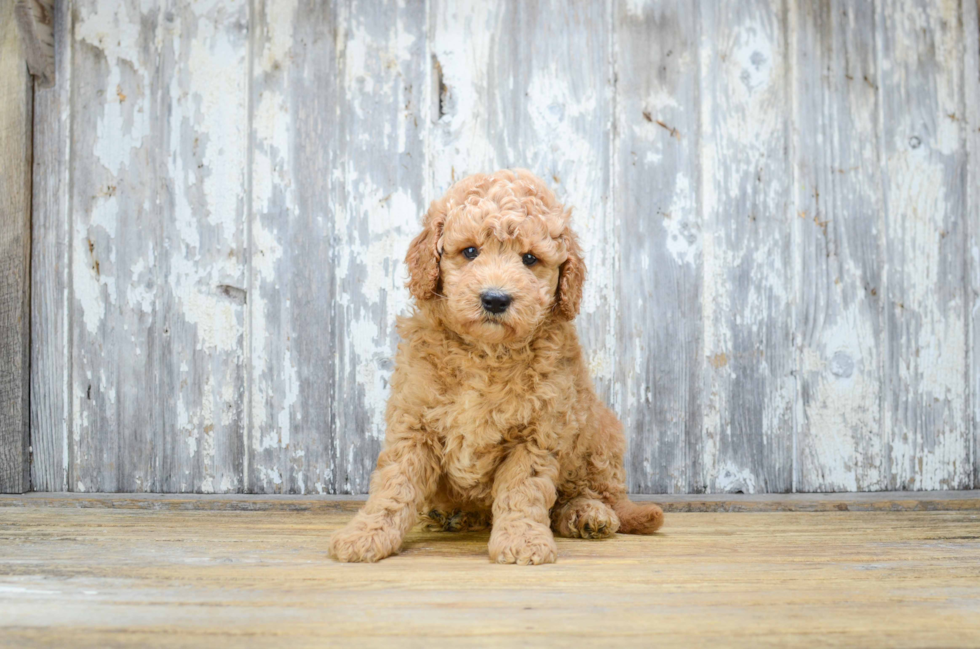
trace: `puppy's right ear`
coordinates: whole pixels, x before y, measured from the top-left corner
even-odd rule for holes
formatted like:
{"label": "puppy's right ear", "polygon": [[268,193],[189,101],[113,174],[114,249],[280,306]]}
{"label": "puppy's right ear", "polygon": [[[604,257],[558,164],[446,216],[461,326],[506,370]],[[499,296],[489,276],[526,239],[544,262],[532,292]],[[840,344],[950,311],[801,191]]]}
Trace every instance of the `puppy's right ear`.
{"label": "puppy's right ear", "polygon": [[441,239],[446,215],[440,211],[430,208],[423,222],[424,229],[410,244],[406,258],[409,274],[407,285],[411,294],[418,300],[428,300],[434,298],[438,288],[440,276]]}

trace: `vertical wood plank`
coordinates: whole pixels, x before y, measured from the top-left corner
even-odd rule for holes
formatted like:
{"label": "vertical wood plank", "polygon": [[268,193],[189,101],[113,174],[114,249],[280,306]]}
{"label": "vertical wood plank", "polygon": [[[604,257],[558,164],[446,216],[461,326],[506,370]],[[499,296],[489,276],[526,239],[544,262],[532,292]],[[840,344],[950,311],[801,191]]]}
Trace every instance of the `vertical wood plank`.
{"label": "vertical wood plank", "polygon": [[0,158],[0,493],[20,493],[30,490],[29,388],[30,356],[30,257],[33,81],[24,60],[12,2],[6,2],[0,8],[0,151],[4,152]]}
{"label": "vertical wood plank", "polygon": [[440,197],[454,182],[471,174],[491,172],[505,163],[498,160],[491,141],[490,116],[495,98],[490,78],[492,51],[496,43],[493,37],[502,14],[508,5],[485,2],[457,3],[446,0],[430,1],[427,29],[427,48],[430,60],[430,80],[425,97],[429,108],[429,121],[426,132],[427,203]]}
{"label": "vertical wood plank", "polygon": [[53,19],[54,37],[60,45],[55,49],[55,86],[45,89],[37,88],[35,92],[34,127],[34,166],[32,210],[31,347],[31,413],[32,487],[35,491],[68,491],[69,440],[71,377],[70,319],[71,307],[70,245],[71,227],[70,193],[71,52],[70,42],[71,2],[60,2],[55,4]]}
{"label": "vertical wood plank", "polygon": [[796,257],[801,290],[797,326],[800,349],[801,417],[798,426],[796,490],[824,492],[885,489],[887,471],[883,463],[881,374],[880,269],[882,265],[878,247],[882,202],[878,160],[877,81],[874,5],[859,0],[827,0],[795,4],[793,34],[795,153],[794,167],[797,227]]}
{"label": "vertical wood plank", "polygon": [[585,249],[589,274],[577,327],[600,396],[620,411],[626,407],[616,390],[618,290],[619,259],[617,225],[610,201],[610,179],[613,81],[611,39],[611,5],[591,2],[547,2],[461,3],[433,0],[430,9],[430,46],[433,71],[431,142],[427,156],[430,169],[429,198],[440,196],[454,181],[473,173],[525,166],[550,183],[559,198],[574,209],[573,223]]}
{"label": "vertical wood plank", "polygon": [[959,3],[906,0],[884,0],[878,7],[876,36],[879,42],[882,151],[885,204],[884,246],[887,261],[884,313],[886,331],[885,350],[886,398],[884,424],[888,437],[889,489],[961,489],[971,484],[970,448],[972,444],[966,418],[965,235],[966,186],[965,111],[963,88],[963,28]]}
{"label": "vertical wood plank", "polygon": [[700,4],[701,133],[701,197],[704,213],[704,284],[702,300],[704,323],[704,483],[710,492],[784,492],[792,489],[792,450],[796,391],[793,331],[794,272],[791,233],[792,186],[789,153],[789,83],[786,8],[779,0]]}
{"label": "vertical wood plank", "polygon": [[691,2],[665,0],[645,3],[618,2],[615,15],[616,120],[613,189],[612,193],[622,270],[618,283],[618,366],[616,381],[623,391],[621,414],[626,430],[631,432],[630,491],[641,493],[679,493],[704,491],[701,463],[702,406],[701,245],[702,236],[699,199],[698,14]]}
{"label": "vertical wood plank", "polygon": [[170,491],[225,492],[241,490],[244,299],[245,200],[243,191],[247,146],[247,8],[246,1],[150,4],[78,1],[73,28],[72,117],[72,210],[73,352],[71,489],[82,491]]}
{"label": "vertical wood plank", "polygon": [[980,316],[980,0],[963,0],[964,56],[964,100],[966,112],[966,136],[968,163],[967,178],[967,207],[965,213],[969,250],[969,263],[966,322],[967,327],[969,392],[970,412],[969,423],[973,436],[973,489],[980,488],[980,354],[980,328],[978,320]]}
{"label": "vertical wood plank", "polygon": [[338,57],[342,55],[343,31],[338,25],[337,2],[255,2],[251,53],[252,87],[249,264],[249,417],[245,467],[247,491],[260,493],[333,492],[336,418],[335,382],[335,229],[343,217],[336,204],[343,181],[340,166],[345,144],[338,125],[342,91],[338,78]]}
{"label": "vertical wood plank", "polygon": [[398,341],[394,319],[408,310],[407,272],[402,261],[409,244],[418,232],[419,218],[427,208],[423,196],[425,172],[424,130],[426,117],[423,108],[428,76],[426,49],[427,19],[425,5],[419,2],[352,0],[347,9],[343,72],[344,101],[339,116],[347,141],[341,214],[345,217],[336,234],[336,337],[337,367],[335,389],[337,408],[335,491],[343,493],[365,493],[384,439],[389,377]]}
{"label": "vertical wood plank", "polygon": [[426,15],[422,4],[339,2],[290,5],[260,3],[254,86],[253,243],[252,366],[251,487],[258,491],[365,493],[384,434],[384,414],[396,338],[393,319],[408,306],[402,258],[424,207],[421,199],[424,169],[422,98],[427,77],[425,54]]}

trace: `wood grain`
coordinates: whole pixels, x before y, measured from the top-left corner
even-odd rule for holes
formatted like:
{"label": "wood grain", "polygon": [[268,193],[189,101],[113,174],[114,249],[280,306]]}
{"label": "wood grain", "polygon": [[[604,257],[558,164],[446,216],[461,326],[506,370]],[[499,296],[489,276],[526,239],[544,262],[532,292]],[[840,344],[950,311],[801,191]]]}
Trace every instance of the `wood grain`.
{"label": "wood grain", "polygon": [[[699,99],[699,21],[689,2],[645,3],[638,12],[631,3],[617,2],[615,16],[616,121],[613,190],[613,211],[618,228],[615,241],[621,256],[621,273],[618,280],[617,363],[616,382],[623,394],[617,403],[630,441],[630,491],[645,493],[684,493],[705,491],[702,461],[703,355],[701,292],[702,278],[702,213],[698,188],[701,181]],[[661,35],[652,41],[649,34]]]}
{"label": "wood grain", "polygon": [[343,94],[339,70],[345,30],[332,28],[340,19],[335,3],[255,3],[251,54],[251,212],[249,216],[248,364],[250,368],[244,454],[245,490],[262,493],[332,491],[337,448],[334,437],[337,424],[335,392],[336,358],[335,289],[336,222],[344,220],[336,200],[343,195],[342,136],[337,121]]}
{"label": "wood grain", "polygon": [[34,159],[32,215],[31,290],[31,443],[33,451],[31,470],[32,489],[39,491],[67,491],[72,483],[69,473],[73,439],[71,433],[71,304],[71,235],[72,231],[71,190],[72,48],[70,47],[71,21],[69,2],[55,4],[53,17],[54,37],[61,45],[55,49],[55,76],[59,82],[50,88],[36,88],[34,118]]}
{"label": "wood grain", "polygon": [[980,328],[978,318],[980,314],[980,0],[974,3],[967,1],[963,3],[964,43],[964,98],[966,110],[966,137],[969,165],[968,170],[966,224],[969,234],[969,266],[967,279],[969,288],[966,304],[966,323],[968,331],[968,358],[970,413],[970,425],[973,435],[973,488],[980,488]]}
{"label": "wood grain", "polygon": [[394,319],[409,304],[402,258],[425,208],[422,199],[424,147],[419,113],[426,87],[425,13],[419,4],[341,2],[291,5],[259,3],[253,61],[253,131],[252,300],[250,304],[251,400],[249,434],[249,490],[259,492],[364,493],[384,434],[384,408],[395,345]]}
{"label": "wood grain", "polygon": [[887,439],[888,487],[894,489],[966,488],[972,484],[970,461],[972,443],[967,417],[965,301],[965,223],[967,162],[964,137],[963,30],[958,4],[895,0],[878,4],[877,29],[879,40],[881,157],[884,191],[884,250],[888,263],[884,279],[884,393],[886,397],[883,424]]}
{"label": "wood grain", "polygon": [[242,191],[247,159],[247,3],[243,0],[205,7],[186,3],[146,10],[137,2],[105,3],[87,0],[75,4],[72,47],[71,203],[72,221],[72,416],[71,489],[81,491],[234,491],[242,488],[242,407],[245,377],[243,288],[245,284],[245,197]]}
{"label": "wood grain", "polygon": [[700,154],[702,183],[704,286],[702,293],[704,344],[703,480],[708,491],[783,492],[792,490],[792,457],[796,395],[793,308],[795,266],[791,252],[792,198],[791,162],[788,156],[791,137],[788,105],[790,84],[786,3],[775,1],[700,4],[701,131]]}
{"label": "wood grain", "polygon": [[6,2],[0,8],[0,149],[3,153],[0,159],[0,493],[20,493],[30,489],[29,450],[30,306],[31,195],[33,82],[22,57],[21,44],[12,3]]}
{"label": "wood grain", "polygon": [[874,9],[870,3],[832,0],[797,4],[793,13],[794,118],[796,135],[794,150],[796,259],[800,298],[796,333],[800,345],[799,364],[801,415],[796,443],[795,488],[800,491],[860,491],[885,489],[887,482],[881,414],[883,329],[880,316],[883,260],[879,248],[882,206],[878,151],[878,97]]}
{"label": "wood grain", "polygon": [[854,646],[975,646],[980,636],[980,515],[976,512],[671,514],[662,532],[652,537],[617,536],[607,541],[558,540],[559,563],[531,569],[490,564],[486,555],[487,534],[411,533],[402,554],[375,565],[336,564],[325,558],[326,539],[352,515],[344,511],[203,512],[41,508],[4,509],[0,533],[0,642],[13,646],[104,646],[112,644],[241,646],[349,644],[387,647],[394,641],[411,646],[488,646],[518,642],[523,646],[611,645],[648,647],[652,639],[665,646],[813,646],[814,642]]}
{"label": "wood grain", "polygon": [[409,309],[409,295],[404,285],[408,275],[402,260],[409,244],[418,232],[421,216],[427,209],[423,193],[425,166],[424,130],[427,122],[423,115],[429,66],[425,48],[427,24],[426,7],[423,3],[365,0],[353,0],[344,14],[346,41],[342,73],[343,100],[337,116],[339,132],[347,134],[342,165],[344,184],[336,206],[344,216],[335,223],[335,302],[334,311],[336,371],[334,381],[336,427],[333,441],[336,466],[330,493],[365,493],[386,433],[384,415],[396,346],[395,318]]}
{"label": "wood grain", "polygon": [[14,13],[21,37],[22,50],[30,72],[37,78],[38,86],[46,88],[53,85],[55,72],[53,26],[54,0],[14,0]]}

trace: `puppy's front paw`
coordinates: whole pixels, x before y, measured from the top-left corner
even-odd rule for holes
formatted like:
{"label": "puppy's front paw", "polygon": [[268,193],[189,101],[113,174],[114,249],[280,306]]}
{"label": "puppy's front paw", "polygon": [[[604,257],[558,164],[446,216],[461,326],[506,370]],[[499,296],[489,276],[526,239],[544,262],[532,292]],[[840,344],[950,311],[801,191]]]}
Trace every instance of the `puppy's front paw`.
{"label": "puppy's front paw", "polygon": [[329,542],[328,553],[331,558],[343,562],[376,562],[393,554],[399,549],[401,542],[401,535],[395,530],[374,526],[369,526],[356,517],[351,523],[341,530],[332,535]]}
{"label": "puppy's front paw", "polygon": [[523,522],[512,525],[494,526],[488,547],[491,560],[503,564],[537,565],[544,563],[552,563],[556,561],[557,550],[554,538],[549,528],[539,523],[527,522]]}

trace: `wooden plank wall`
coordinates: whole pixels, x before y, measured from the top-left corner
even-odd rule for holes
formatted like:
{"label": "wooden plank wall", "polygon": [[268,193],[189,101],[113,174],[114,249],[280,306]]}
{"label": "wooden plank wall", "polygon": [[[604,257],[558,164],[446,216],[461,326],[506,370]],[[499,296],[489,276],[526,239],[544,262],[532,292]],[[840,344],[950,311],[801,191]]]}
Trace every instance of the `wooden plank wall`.
{"label": "wooden plank wall", "polygon": [[739,2],[656,0],[518,2],[246,0],[214,1],[63,0],[55,8],[56,85],[36,95],[32,379],[33,482],[38,490],[109,491],[363,493],[381,441],[396,315],[409,307],[402,256],[429,201],[467,173],[523,165],[543,176],[574,209],[591,269],[579,329],[599,391],[622,416],[629,437],[629,488],[644,493],[961,489],[980,486],[980,369],[976,315],[980,306],[980,82],[975,0],[755,0]]}
{"label": "wooden plank wall", "polygon": [[30,304],[31,195],[33,82],[22,54],[21,39],[14,16],[14,4],[6,1],[0,7],[0,153],[0,295],[0,493],[21,493],[30,489],[28,420],[29,416]]}

